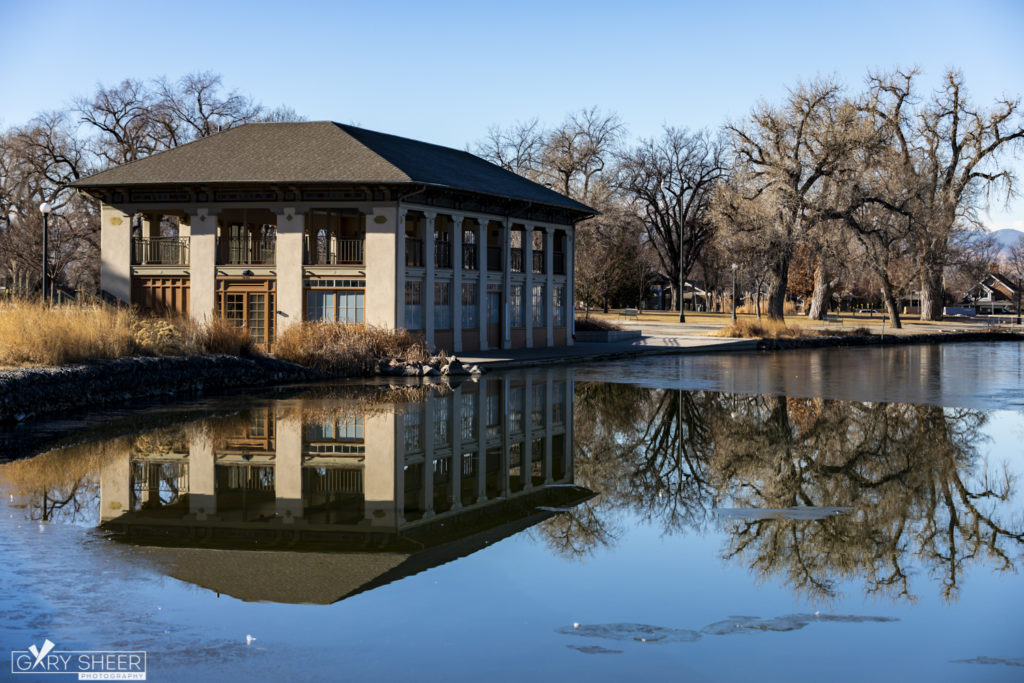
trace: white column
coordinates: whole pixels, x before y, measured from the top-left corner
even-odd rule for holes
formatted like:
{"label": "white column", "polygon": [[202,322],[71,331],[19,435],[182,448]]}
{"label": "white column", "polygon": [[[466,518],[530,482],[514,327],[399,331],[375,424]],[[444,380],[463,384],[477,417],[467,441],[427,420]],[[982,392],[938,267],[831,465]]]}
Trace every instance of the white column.
{"label": "white column", "polygon": [[425,274],[423,299],[424,313],[424,331],[427,348],[431,350],[435,348],[434,292],[435,272],[435,252],[434,231],[436,212],[424,212],[424,237],[423,241]]}
{"label": "white column", "polygon": [[131,470],[130,453],[126,449],[101,460],[100,471],[100,521],[107,521],[115,519],[126,513],[130,512],[131,486]]}
{"label": "white column", "polygon": [[575,298],[574,275],[574,251],[575,247],[574,232],[574,226],[568,226],[566,232],[566,290],[567,322],[566,344],[571,346],[574,342],[575,326]]}
{"label": "white column", "polygon": [[476,447],[478,457],[477,482],[478,503],[486,501],[488,497],[486,486],[487,466],[487,456],[485,438],[483,440],[479,433],[479,418],[480,406],[479,393],[476,394],[476,401],[477,413],[472,416],[476,423],[478,433]]}
{"label": "white column", "polygon": [[478,218],[476,231],[477,253],[477,269],[479,281],[477,291],[478,314],[477,318],[479,323],[478,329],[480,341],[480,350],[487,350],[487,301],[487,248],[489,219],[485,218]]}
{"label": "white column", "polygon": [[420,423],[420,427],[423,431],[422,437],[423,449],[423,465],[424,469],[423,484],[423,505],[424,511],[423,518],[431,517],[435,515],[433,497],[434,439],[433,422],[434,418],[433,403],[428,399],[423,406],[423,417]]}
{"label": "white column", "polygon": [[277,227],[276,256],[275,260],[277,273],[277,311],[276,327],[280,332],[293,324],[299,323],[304,319],[303,282],[303,258],[304,216],[291,206],[276,211]]}
{"label": "white column", "polygon": [[[486,480],[487,472],[486,459],[489,457],[487,451],[487,406],[486,385],[485,381],[479,381],[477,387],[477,400],[476,404],[477,410],[476,418],[477,422],[477,435],[478,449],[481,456],[481,463],[482,465],[480,475],[482,489],[486,498]],[[499,487],[499,497],[506,495],[507,491]],[[496,476],[501,478],[501,469],[499,465]]]}
{"label": "white column", "polygon": [[501,317],[501,349],[507,349],[511,348],[510,332],[511,328],[510,316],[511,276],[511,219],[506,218],[502,223],[503,236],[502,245],[502,255],[503,277],[502,300],[503,309]]}
{"label": "white column", "polygon": [[533,275],[533,225],[525,224],[523,234],[523,268],[525,276],[524,292],[522,306],[524,322],[526,348],[533,348],[533,326],[532,297]]}
{"label": "white column", "polygon": [[554,231],[550,226],[545,230],[544,243],[544,253],[546,282],[544,299],[545,307],[546,344],[549,348],[554,345],[553,328],[553,296],[554,286],[553,263],[553,239]]}
{"label": "white column", "polygon": [[532,418],[533,384],[533,373],[528,371],[524,375],[523,430],[523,439],[521,469],[523,474],[524,490],[532,488],[533,429]]}
{"label": "white column", "polygon": [[195,434],[189,441],[188,447],[189,453],[188,462],[189,492],[189,512],[195,515],[197,520],[205,520],[210,516],[216,514],[215,470],[215,457],[212,438],[208,432],[204,431]]}
{"label": "white column", "polygon": [[199,208],[190,213],[191,236],[190,241],[190,279],[189,304],[191,317],[199,321],[208,321],[214,314],[216,302],[217,221],[217,213],[207,208]]}
{"label": "white column", "polygon": [[545,371],[544,442],[544,483],[549,485],[552,481],[552,474],[553,428],[552,424],[553,410],[553,387],[552,372],[550,369]]}
{"label": "white column", "polygon": [[275,483],[276,515],[287,525],[302,517],[302,424],[300,419],[296,417],[279,418],[275,419]]}
{"label": "white column", "polygon": [[400,425],[396,414],[397,408],[392,407],[386,412],[368,414],[364,416],[364,441],[366,449],[363,473],[364,501],[364,516],[372,527],[389,527],[396,528],[404,522],[404,496],[403,468],[405,463],[403,450],[404,442],[403,435],[399,433]]}
{"label": "white column", "polygon": [[463,215],[452,215],[451,255],[453,276],[452,281],[452,328],[453,338],[452,349],[453,353],[462,353],[462,322],[461,293],[463,270],[462,263]]}
{"label": "white column", "polygon": [[399,232],[397,212],[389,206],[377,206],[366,217],[365,249],[364,254],[367,277],[365,295],[365,320],[367,324],[393,329],[400,324],[397,318],[399,293],[396,289],[400,272],[402,279],[401,300],[404,301],[404,238],[401,242],[402,268],[398,267],[396,260],[399,248],[397,245]]}
{"label": "white column", "polygon": [[115,207],[101,203],[101,289],[126,303],[130,303],[131,285],[131,216]]}
{"label": "white column", "polygon": [[461,508],[462,464],[462,457],[461,424],[457,414],[462,399],[461,386],[455,386],[451,396],[451,406],[449,411],[451,443],[453,458],[453,469],[457,462],[457,467],[454,486],[458,493],[453,497],[457,504],[453,504],[453,509]]}

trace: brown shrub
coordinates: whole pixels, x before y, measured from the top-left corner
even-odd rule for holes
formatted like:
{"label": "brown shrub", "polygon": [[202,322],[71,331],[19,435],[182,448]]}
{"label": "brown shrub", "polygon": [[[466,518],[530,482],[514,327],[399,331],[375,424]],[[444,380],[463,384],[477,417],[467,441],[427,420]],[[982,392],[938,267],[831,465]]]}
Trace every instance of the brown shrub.
{"label": "brown shrub", "polygon": [[709,336],[771,339],[790,338],[797,338],[803,336],[802,330],[797,326],[787,326],[784,322],[766,319],[762,320],[741,318],[720,329],[709,334]]}
{"label": "brown shrub", "polygon": [[421,339],[404,330],[391,330],[371,326],[347,325],[325,322],[306,322],[293,325],[280,334],[275,345],[275,356],[336,376],[352,376],[375,374],[377,362],[381,359],[392,358],[413,362],[425,362],[429,357]]}
{"label": "brown shrub", "polygon": [[99,358],[114,358],[138,353],[140,348],[131,329],[137,318],[130,310],[91,304],[70,304],[51,306],[38,302],[15,301],[0,303],[0,364],[61,365]]}
{"label": "brown shrub", "polygon": [[614,331],[623,329],[619,326],[611,321],[588,317],[575,320],[575,331]]}

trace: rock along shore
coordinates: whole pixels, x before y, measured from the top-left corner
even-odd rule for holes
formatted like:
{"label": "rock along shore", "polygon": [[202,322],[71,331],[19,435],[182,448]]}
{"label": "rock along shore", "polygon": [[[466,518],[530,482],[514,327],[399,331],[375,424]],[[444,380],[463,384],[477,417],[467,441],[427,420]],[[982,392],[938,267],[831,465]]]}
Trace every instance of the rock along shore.
{"label": "rock along shore", "polygon": [[188,398],[225,393],[247,387],[260,387],[325,379],[321,373],[296,364],[262,356],[240,357],[221,355],[187,357],[138,357],[91,361],[75,365],[35,367],[0,371],[0,423],[16,423],[83,409],[165,398]]}

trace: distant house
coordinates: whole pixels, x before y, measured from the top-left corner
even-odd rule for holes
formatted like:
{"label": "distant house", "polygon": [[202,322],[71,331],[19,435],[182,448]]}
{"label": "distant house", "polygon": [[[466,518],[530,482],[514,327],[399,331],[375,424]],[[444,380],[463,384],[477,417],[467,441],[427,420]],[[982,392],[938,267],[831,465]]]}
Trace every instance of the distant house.
{"label": "distant house", "polygon": [[989,273],[984,279],[969,290],[963,303],[972,305],[977,314],[1007,314],[1014,313],[1017,309],[1021,283],[1019,277],[1016,282],[1006,276],[996,273]]}
{"label": "distant house", "polygon": [[[672,284],[668,278],[661,274],[656,274],[651,279],[650,289],[645,301],[645,309],[650,310],[674,310],[674,303],[672,293]],[[703,287],[702,283],[686,280],[684,286],[683,300],[686,310],[707,310],[709,299],[709,294]]]}
{"label": "distant house", "polygon": [[574,225],[596,213],[588,207],[464,151],[326,121],[248,124],[78,180],[73,186],[101,202],[101,289],[120,300],[156,312],[179,312],[200,320],[213,315],[250,330],[257,344],[269,348],[279,330],[299,320],[319,320],[408,329],[422,336],[429,347],[454,352],[572,344]]}

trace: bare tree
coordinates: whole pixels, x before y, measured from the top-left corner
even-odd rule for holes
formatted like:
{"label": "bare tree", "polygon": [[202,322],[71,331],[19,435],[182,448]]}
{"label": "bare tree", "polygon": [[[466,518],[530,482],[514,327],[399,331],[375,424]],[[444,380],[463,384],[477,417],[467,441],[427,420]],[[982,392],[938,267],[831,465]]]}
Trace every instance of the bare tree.
{"label": "bare tree", "polygon": [[704,131],[693,133],[667,126],[660,138],[643,140],[620,154],[617,182],[629,210],[637,216],[657,254],[662,272],[670,279],[681,321],[684,320],[681,285],[682,278],[689,274],[714,232],[711,214],[711,198],[717,185],[726,173],[722,143]]}
{"label": "bare tree", "polygon": [[920,264],[922,320],[941,320],[943,303],[943,272],[949,261],[951,242],[956,231],[966,223],[976,222],[976,209],[988,200],[993,192],[1004,191],[1007,198],[1012,194],[1015,179],[1011,171],[999,164],[1001,153],[1020,146],[1024,131],[1019,99],[1002,99],[990,110],[978,109],[968,98],[962,73],[952,69],[945,73],[943,87],[923,105],[915,109],[916,96],[914,84],[918,71],[896,71],[890,74],[873,74],[868,78],[872,113],[887,129],[899,152],[903,173],[914,180],[916,201],[912,209],[912,230]]}
{"label": "bare tree", "polygon": [[[796,244],[804,240],[819,221],[830,197],[825,187],[827,182],[837,182],[846,173],[856,150],[864,144],[865,131],[855,106],[843,98],[840,85],[830,80],[817,80],[792,90],[782,108],[759,104],[745,122],[727,125],[725,129],[730,138],[734,168],[732,192],[720,195],[725,202],[718,213],[735,230],[759,233],[754,237],[768,247],[772,277],[768,294],[768,318],[783,320],[790,261]],[[766,224],[762,219],[766,216],[773,218]]]}
{"label": "bare tree", "polygon": [[535,118],[525,122],[517,122],[506,128],[495,126],[490,127],[485,138],[475,143],[472,149],[473,153],[516,174],[537,181],[542,175],[543,157],[547,134],[540,125],[538,120]]}
{"label": "bare tree", "polygon": [[617,146],[626,129],[616,114],[604,114],[595,106],[569,115],[565,121],[547,136],[543,156],[544,175],[550,178],[553,186],[565,195],[587,204],[593,200],[593,194],[604,175],[611,172],[610,165],[614,158]]}

